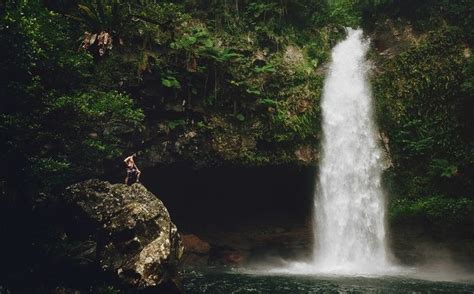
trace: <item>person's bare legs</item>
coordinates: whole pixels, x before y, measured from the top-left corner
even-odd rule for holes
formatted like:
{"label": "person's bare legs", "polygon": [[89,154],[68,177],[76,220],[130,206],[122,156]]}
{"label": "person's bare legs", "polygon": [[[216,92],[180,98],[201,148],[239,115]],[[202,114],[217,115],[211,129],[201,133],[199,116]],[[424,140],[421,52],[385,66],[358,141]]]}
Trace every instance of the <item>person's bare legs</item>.
{"label": "person's bare legs", "polygon": [[136,182],[139,182],[140,174],[141,176],[141,171],[137,171]]}
{"label": "person's bare legs", "polygon": [[128,184],[128,179],[129,181],[128,175],[128,173],[125,179],[125,184]]}

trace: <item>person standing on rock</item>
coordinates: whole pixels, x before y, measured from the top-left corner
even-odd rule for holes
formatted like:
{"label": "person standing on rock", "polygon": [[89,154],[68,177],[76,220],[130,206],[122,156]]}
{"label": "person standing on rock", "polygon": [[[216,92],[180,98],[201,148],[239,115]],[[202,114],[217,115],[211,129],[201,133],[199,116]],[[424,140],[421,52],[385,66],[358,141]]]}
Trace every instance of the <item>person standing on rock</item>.
{"label": "person standing on rock", "polygon": [[139,178],[141,174],[141,172],[138,168],[135,163],[136,153],[131,154],[133,155],[126,157],[124,160],[125,165],[126,163],[126,172],[127,172],[125,180],[125,184],[128,184],[129,179],[134,176],[136,176],[136,182],[139,182]]}

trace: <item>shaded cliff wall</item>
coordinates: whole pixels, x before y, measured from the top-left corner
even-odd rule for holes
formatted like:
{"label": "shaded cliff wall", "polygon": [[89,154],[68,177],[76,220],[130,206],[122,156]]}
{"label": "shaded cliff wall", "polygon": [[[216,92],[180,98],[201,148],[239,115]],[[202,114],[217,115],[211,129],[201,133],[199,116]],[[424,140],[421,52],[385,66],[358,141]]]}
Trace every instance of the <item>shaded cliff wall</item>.
{"label": "shaded cliff wall", "polygon": [[159,195],[170,211],[177,224],[183,231],[192,230],[201,230],[205,226],[227,226],[237,224],[251,223],[255,221],[276,222],[290,220],[296,223],[306,223],[311,214],[315,175],[315,167],[276,166],[255,168],[233,167],[225,167],[194,170],[183,165],[174,165],[169,167],[160,167],[150,168],[143,171],[142,181],[150,190]]}

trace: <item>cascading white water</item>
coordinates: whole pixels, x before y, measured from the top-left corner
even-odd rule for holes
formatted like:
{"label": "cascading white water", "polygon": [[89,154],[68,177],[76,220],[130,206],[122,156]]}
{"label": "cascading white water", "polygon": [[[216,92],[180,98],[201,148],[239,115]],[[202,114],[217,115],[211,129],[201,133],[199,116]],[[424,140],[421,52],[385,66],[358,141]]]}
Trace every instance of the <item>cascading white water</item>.
{"label": "cascading white water", "polygon": [[356,30],[348,29],[348,35],[346,39],[335,46],[332,52],[332,61],[325,82],[321,106],[323,120],[322,125],[323,133],[322,158],[320,164],[319,186],[315,196],[315,247],[313,264],[318,271],[329,272],[364,273],[376,271],[387,266],[387,258],[385,242],[384,213],[385,209],[383,192],[381,186],[381,152],[377,141],[376,130],[373,122],[371,90],[367,80],[367,75],[369,67],[365,57],[369,44],[363,37],[363,33],[360,29]]}

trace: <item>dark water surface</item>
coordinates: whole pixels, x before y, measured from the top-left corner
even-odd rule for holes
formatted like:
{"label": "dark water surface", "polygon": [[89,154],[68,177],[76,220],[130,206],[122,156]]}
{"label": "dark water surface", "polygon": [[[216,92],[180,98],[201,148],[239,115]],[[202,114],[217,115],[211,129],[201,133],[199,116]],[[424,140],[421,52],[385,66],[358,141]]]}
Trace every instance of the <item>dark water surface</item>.
{"label": "dark water surface", "polygon": [[404,277],[375,277],[371,278],[365,277],[319,276],[289,275],[267,275],[249,274],[238,271],[226,269],[188,269],[185,274],[184,279],[184,285],[186,293],[223,293],[227,294],[236,293],[474,293],[474,282],[454,282],[432,281],[423,280]]}

